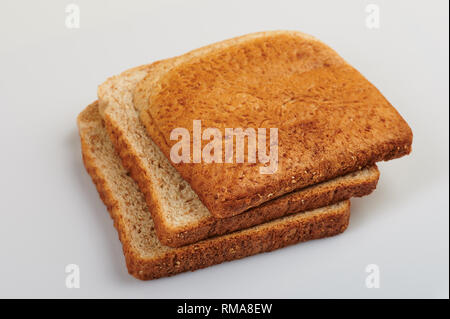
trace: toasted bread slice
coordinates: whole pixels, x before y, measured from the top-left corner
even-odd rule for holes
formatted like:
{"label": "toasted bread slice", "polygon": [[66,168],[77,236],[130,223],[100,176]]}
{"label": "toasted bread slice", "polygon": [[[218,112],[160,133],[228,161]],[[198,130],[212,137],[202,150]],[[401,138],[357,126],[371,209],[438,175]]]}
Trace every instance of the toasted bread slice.
{"label": "toasted bread slice", "polygon": [[136,84],[148,74],[153,74],[155,68],[161,68],[168,61],[163,61],[158,63],[131,69],[109,79],[99,87],[99,98],[106,126],[117,152],[122,159],[123,165],[127,168],[145,196],[152,215],[159,240],[167,246],[178,247],[211,237],[250,227],[290,214],[322,207],[357,196],[363,196],[372,192],[376,187],[379,175],[376,165],[332,180],[284,195],[238,215],[220,219],[214,218],[186,181],[184,181],[168,160],[147,134],[133,103],[133,92]]}
{"label": "toasted bread slice", "polygon": [[191,136],[191,162],[193,149],[193,121],[200,120],[202,128],[219,128],[222,133],[222,145],[225,144],[224,128],[278,128],[278,163],[276,171],[271,174],[260,174],[260,168],[266,164],[240,163],[172,163],[184,179],[188,182],[212,215],[218,218],[233,216],[281,195],[367,167],[379,161],[392,159],[411,153],[412,133],[408,125],[395,109],[373,85],[329,47],[310,36],[291,31],[278,31],[253,34],[211,45],[155,65],[153,69],[136,87],[134,101],[149,135],[169,159],[172,146],[179,140],[170,140],[170,134],[174,128],[186,128]]}
{"label": "toasted bread slice", "polygon": [[145,280],[173,275],[181,272],[194,270],[223,262],[272,250],[303,241],[335,235],[344,231],[348,225],[350,213],[350,201],[344,201],[333,205],[302,213],[295,214],[244,230],[206,240],[179,248],[172,248],[162,245],[156,236],[154,224],[144,198],[137,185],[122,165],[108,136],[98,111],[98,103],[92,103],[78,116],[78,123],[81,140],[83,158],[86,168],[92,179],[113,220],[121,241],[129,273],[137,278]]}

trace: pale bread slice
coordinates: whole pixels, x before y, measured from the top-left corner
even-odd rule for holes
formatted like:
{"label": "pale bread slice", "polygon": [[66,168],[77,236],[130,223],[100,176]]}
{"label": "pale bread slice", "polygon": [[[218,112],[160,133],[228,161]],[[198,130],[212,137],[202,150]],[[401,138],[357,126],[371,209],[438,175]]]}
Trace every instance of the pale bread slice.
{"label": "pale bread slice", "polygon": [[109,79],[99,86],[98,92],[101,112],[111,139],[125,166],[129,171],[144,193],[155,223],[156,233],[163,244],[173,247],[178,247],[210,237],[257,225],[292,213],[314,209],[354,197],[369,195],[376,187],[380,173],[375,165],[334,179],[275,199],[236,216],[220,219],[215,218],[203,204],[187,182],[180,175],[148,135],[140,120],[133,101],[133,94],[136,84],[147,75],[161,72],[171,60],[167,60],[131,69]]}
{"label": "pale bread slice", "polygon": [[350,202],[346,201],[311,211],[295,214],[244,230],[229,234],[212,238],[179,248],[170,248],[160,243],[155,232],[155,227],[143,195],[134,181],[123,166],[108,136],[98,110],[98,103],[92,103],[78,116],[78,122],[84,163],[101,197],[108,209],[118,231],[122,244],[128,270],[134,277],[145,280],[168,276],[187,271],[191,271],[212,265],[272,250],[303,241],[331,236],[341,233],[347,228],[350,215]]}
{"label": "pale bread slice", "polygon": [[173,164],[183,178],[189,183],[200,199],[215,217],[222,218],[233,216],[281,195],[349,173],[383,160],[389,160],[411,153],[412,133],[407,123],[383,95],[372,84],[328,46],[315,38],[296,31],[277,31],[252,34],[212,44],[157,65],[136,87],[134,101],[149,135],[168,158],[172,147],[178,141],[169,139],[173,128],[186,128],[190,133],[191,150],[193,141],[193,121],[201,120],[202,128],[219,128],[222,133],[222,145],[225,141],[224,128],[278,128],[278,164],[273,174],[261,174],[260,169],[266,165],[259,163],[185,163]]}

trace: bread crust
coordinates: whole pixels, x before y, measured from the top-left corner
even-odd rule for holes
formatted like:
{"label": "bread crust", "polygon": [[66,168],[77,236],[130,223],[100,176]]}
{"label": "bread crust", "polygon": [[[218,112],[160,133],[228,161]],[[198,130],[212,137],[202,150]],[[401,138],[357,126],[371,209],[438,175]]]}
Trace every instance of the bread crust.
{"label": "bread crust", "polygon": [[[135,101],[148,133],[169,159],[171,146],[176,142],[169,139],[172,128],[182,127],[192,131],[192,121],[201,119],[203,127],[261,127],[275,127],[279,129],[279,170],[271,175],[260,175],[258,165],[242,164],[196,164],[182,163],[173,165],[189,184],[212,214],[219,219],[239,214],[278,196],[352,172],[375,163],[400,157],[411,152],[412,132],[408,125],[400,115],[374,86],[326,45],[315,39],[296,32],[265,32],[259,36],[249,35],[248,41],[232,39],[199,49],[168,61],[169,65],[156,82],[153,71],[136,86]],[[257,99],[265,107],[258,108],[253,99]],[[248,97],[239,100],[240,94]],[[233,105],[234,101],[245,106]],[[292,175],[297,182],[291,183]],[[244,176],[238,182],[237,176]]]}
{"label": "bread crust", "polygon": [[[338,178],[329,183],[321,183],[267,202],[238,215],[218,220],[211,215],[198,199],[188,184],[179,177],[169,183],[180,183],[179,186],[189,188],[196,201],[206,213],[197,218],[191,219],[190,223],[174,226],[167,218],[167,210],[162,207],[160,191],[156,185],[157,178],[151,176],[153,171],[157,169],[149,163],[150,154],[145,150],[153,147],[149,138],[137,115],[132,96],[136,83],[146,75],[157,82],[157,74],[166,71],[174,58],[138,67],[125,71],[121,74],[108,80],[99,87],[99,95],[100,109],[108,132],[117,152],[121,158],[124,166],[128,169],[144,194],[154,220],[157,234],[161,242],[170,247],[180,247],[207,238],[246,228],[281,217],[285,215],[329,205],[349,198],[367,195],[375,189],[379,176],[376,166],[367,169],[372,172],[366,179],[360,178]],[[161,153],[162,160],[177,174],[165,157]],[[191,200],[193,196],[188,196],[182,201]],[[136,146],[140,142],[144,142],[145,146]],[[132,138],[135,134],[138,138]]]}
{"label": "bread crust", "polygon": [[[113,155],[114,151],[112,147],[102,147],[110,142],[103,131],[104,127],[98,111],[98,105],[95,101],[85,109],[78,117],[78,123],[81,141],[83,162],[112,218],[122,244],[128,270],[130,274],[139,279],[146,280],[168,276],[187,271],[191,271],[227,261],[241,258],[259,253],[270,251],[299,242],[336,235],[344,231],[348,227],[350,212],[350,201],[345,201],[329,207],[286,217],[264,224],[230,234],[213,238],[179,248],[172,248],[161,246],[159,242],[151,246],[139,245],[135,242],[142,238],[151,236],[156,241],[156,236],[151,230],[146,234],[131,232],[136,226],[126,214],[129,204],[125,201],[133,201],[142,209],[140,222],[152,224],[151,217],[142,194],[141,195],[136,184],[125,172],[118,157]],[[113,171],[109,166],[109,174],[105,173],[106,166],[101,157],[105,155],[105,150],[99,151],[100,147],[110,151],[107,155],[113,159]],[[123,198],[114,189],[115,184],[120,184],[122,189],[128,197]],[[148,251],[153,256],[145,256],[142,251]],[[132,194],[136,194],[133,198],[129,198]]]}
{"label": "bread crust", "polygon": [[[380,173],[375,165],[369,168],[370,174],[367,178],[361,178],[357,180],[349,178],[342,181],[332,181],[310,186],[305,189],[286,194],[251,209],[241,214],[225,218],[218,219],[211,215],[198,221],[198,224],[175,228],[169,226],[164,219],[164,212],[155,196],[152,186],[151,180],[148,176],[144,165],[127,140],[122,131],[114,126],[114,122],[106,114],[104,118],[107,131],[114,146],[122,161],[125,168],[130,172],[130,176],[134,179],[145,196],[147,204],[150,209],[155,225],[155,229],[159,239],[163,244],[172,247],[179,247],[211,237],[221,235],[270,221],[284,216],[334,204],[355,197],[366,196],[376,189]],[[351,174],[356,176],[360,171]]]}

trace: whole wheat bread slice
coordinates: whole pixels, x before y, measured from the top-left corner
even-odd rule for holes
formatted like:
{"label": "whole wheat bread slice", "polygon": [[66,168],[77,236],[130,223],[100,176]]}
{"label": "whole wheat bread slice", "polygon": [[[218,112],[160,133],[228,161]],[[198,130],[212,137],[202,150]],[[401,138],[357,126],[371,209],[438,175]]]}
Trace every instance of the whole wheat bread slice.
{"label": "whole wheat bread slice", "polygon": [[230,234],[213,238],[179,248],[171,248],[161,244],[155,233],[154,224],[144,198],[137,185],[122,165],[108,136],[98,110],[98,103],[92,103],[77,117],[85,166],[110,213],[122,243],[127,266],[129,273],[137,278],[145,280],[173,275],[181,272],[194,270],[227,261],[241,258],[259,253],[266,252],[302,241],[332,236],[342,232],[347,228],[350,214],[350,201],[345,201],[326,207],[285,217],[257,226]]}
{"label": "whole wheat bread slice", "polygon": [[134,101],[149,135],[169,159],[172,146],[179,141],[169,139],[173,128],[186,128],[193,137],[193,120],[200,120],[203,128],[218,128],[223,132],[224,128],[278,128],[278,169],[272,174],[259,174],[263,164],[257,165],[250,163],[180,163],[174,165],[184,179],[188,182],[204,204],[215,217],[222,218],[232,216],[279,196],[371,165],[378,161],[393,159],[411,153],[412,133],[408,125],[396,110],[373,85],[329,47],[313,37],[295,31],[278,31],[257,33],[213,44],[159,64],[136,87]]}
{"label": "whole wheat bread slice", "polygon": [[257,225],[290,214],[322,207],[354,197],[369,195],[376,187],[379,176],[377,166],[364,169],[282,196],[235,216],[220,219],[214,218],[189,185],[178,173],[148,135],[140,120],[133,101],[133,94],[136,84],[147,75],[160,72],[171,60],[167,60],[128,70],[117,76],[112,77],[99,86],[98,92],[102,115],[111,139],[124,165],[129,171],[145,196],[152,215],[159,240],[164,244],[173,247],[178,247],[210,237]]}

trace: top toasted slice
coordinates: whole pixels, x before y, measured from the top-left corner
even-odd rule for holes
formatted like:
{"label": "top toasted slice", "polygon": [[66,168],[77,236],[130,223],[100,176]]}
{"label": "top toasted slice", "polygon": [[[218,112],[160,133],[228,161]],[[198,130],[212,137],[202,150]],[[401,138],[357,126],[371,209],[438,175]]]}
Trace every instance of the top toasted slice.
{"label": "top toasted slice", "polygon": [[[169,159],[171,148],[178,141],[169,139],[173,128],[186,128],[189,132],[193,143],[193,120],[201,120],[202,128],[218,128],[223,133],[225,128],[278,128],[278,168],[273,174],[261,174],[260,167],[265,165],[261,163],[204,163],[172,163],[213,215],[220,218],[231,216],[291,191],[348,173],[382,160],[387,160],[405,155],[411,151],[412,133],[408,125],[381,93],[356,70],[348,64],[330,48],[316,39],[298,32],[278,31],[253,34],[212,45],[166,61],[158,72],[151,72],[137,85],[133,102],[140,111],[140,117],[151,137]],[[209,141],[203,141],[203,147]]]}

